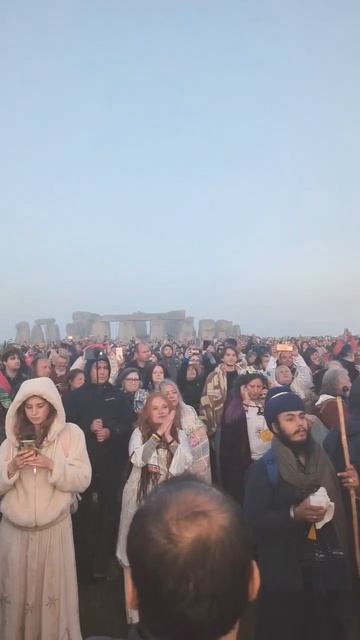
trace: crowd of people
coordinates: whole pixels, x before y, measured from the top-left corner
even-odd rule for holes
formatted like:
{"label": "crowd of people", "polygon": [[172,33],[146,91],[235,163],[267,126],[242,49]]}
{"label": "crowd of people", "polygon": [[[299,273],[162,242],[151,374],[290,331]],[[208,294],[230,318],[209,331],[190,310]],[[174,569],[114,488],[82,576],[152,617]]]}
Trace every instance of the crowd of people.
{"label": "crowd of people", "polygon": [[[174,340],[121,342],[70,339],[51,345],[5,344],[1,352],[0,395],[0,634],[1,640],[81,640],[76,584],[124,577],[130,637],[173,640],[188,639],[216,640],[241,636],[241,618],[247,602],[257,598],[255,640],[349,640],[356,621],[355,600],[358,595],[350,490],[360,497],[360,341],[347,330],[339,337],[264,339],[255,336],[179,343]],[[345,417],[351,464],[346,466],[341,446],[339,400]]]}

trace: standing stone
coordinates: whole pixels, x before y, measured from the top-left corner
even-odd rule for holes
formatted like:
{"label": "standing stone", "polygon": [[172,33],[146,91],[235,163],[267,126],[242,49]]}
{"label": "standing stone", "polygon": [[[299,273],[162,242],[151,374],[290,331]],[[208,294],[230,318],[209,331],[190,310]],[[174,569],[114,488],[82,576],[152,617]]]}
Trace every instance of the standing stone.
{"label": "standing stone", "polygon": [[16,343],[20,344],[25,342],[28,343],[30,342],[30,326],[28,322],[23,321],[16,324]]}
{"label": "standing stone", "polygon": [[84,338],[90,335],[91,330],[91,326],[90,325],[89,330],[86,334],[84,324],[80,322],[71,322],[66,325],[66,336],[70,336],[76,339]]}
{"label": "standing stone", "polygon": [[147,326],[146,321],[135,321],[135,336],[138,338],[146,338],[147,336]]}
{"label": "standing stone", "polygon": [[59,342],[60,340],[60,333],[58,325],[54,322],[49,322],[45,324],[45,334],[46,342]]}
{"label": "standing stone", "polygon": [[233,326],[232,322],[224,320],[219,320],[216,322],[215,329],[216,337],[222,339],[224,339],[232,336]]}
{"label": "standing stone", "polygon": [[35,324],[32,329],[30,339],[31,344],[33,345],[37,345],[44,344],[45,340],[42,328],[40,324]]}
{"label": "standing stone", "polygon": [[210,319],[202,319],[199,323],[199,336],[200,340],[213,340],[215,336],[215,321]]}
{"label": "standing stone", "polygon": [[94,336],[98,342],[103,342],[106,338],[110,338],[110,323],[99,320],[96,320],[92,325],[91,329],[90,334]]}
{"label": "standing stone", "polygon": [[96,321],[100,319],[100,315],[88,312],[77,311],[72,314],[73,323],[76,324],[77,331],[73,331],[67,335],[72,335],[76,334],[77,337],[82,338],[90,336],[92,330],[92,326]]}
{"label": "standing stone", "polygon": [[189,317],[184,320],[180,322],[180,327],[178,339],[181,341],[192,341],[195,337],[194,319],[193,317]]}
{"label": "standing stone", "polygon": [[156,319],[151,320],[150,327],[150,335],[151,339],[155,339],[162,340],[165,338],[165,323],[163,319],[158,318]]}
{"label": "standing stone", "polygon": [[240,337],[241,335],[241,330],[240,325],[236,324],[234,325],[233,326],[233,337],[236,338]]}
{"label": "standing stone", "polygon": [[132,338],[136,337],[136,322],[132,320],[126,320],[119,323],[119,338],[126,342],[129,342]]}
{"label": "standing stone", "polygon": [[[181,322],[185,321],[183,320],[172,319],[168,319],[163,321],[164,323],[164,335],[170,336],[171,338],[178,339],[179,337],[180,330],[181,326]],[[154,321],[158,323],[158,320]]]}

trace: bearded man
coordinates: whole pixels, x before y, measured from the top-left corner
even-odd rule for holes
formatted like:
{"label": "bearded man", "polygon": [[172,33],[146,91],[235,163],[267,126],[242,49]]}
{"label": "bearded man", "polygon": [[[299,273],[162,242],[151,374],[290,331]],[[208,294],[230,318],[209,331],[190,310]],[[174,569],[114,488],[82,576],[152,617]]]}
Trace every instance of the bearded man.
{"label": "bearded man", "polygon": [[[273,433],[272,447],[264,456],[250,467],[245,492],[245,510],[252,525],[257,545],[258,560],[262,581],[255,640],[346,640],[351,626],[349,618],[350,582],[348,563],[347,531],[339,480],[325,451],[312,439],[302,399],[285,386],[270,389],[265,404],[264,414],[269,428]],[[352,468],[340,475],[344,486],[356,486],[359,477]]]}

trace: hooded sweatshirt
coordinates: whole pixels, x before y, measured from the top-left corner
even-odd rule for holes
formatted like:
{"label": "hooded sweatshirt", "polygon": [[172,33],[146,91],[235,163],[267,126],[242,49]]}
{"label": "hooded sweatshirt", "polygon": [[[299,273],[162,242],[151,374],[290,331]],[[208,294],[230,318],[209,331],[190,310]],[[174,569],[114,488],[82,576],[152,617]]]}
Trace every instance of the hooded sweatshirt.
{"label": "hooded sweatshirt", "polygon": [[[91,468],[86,448],[85,438],[81,429],[74,424],[65,422],[65,415],[60,396],[53,382],[48,378],[43,377],[24,382],[20,389],[7,414],[5,427],[6,431],[6,439],[0,447],[0,509],[5,518],[17,526],[31,528],[49,526],[70,513],[70,507],[76,492],[83,492],[89,486],[91,478]],[[15,436],[16,413],[22,403],[35,395],[48,401],[57,411],[48,434],[41,447],[41,453],[53,460],[54,466],[52,472],[45,469],[25,467],[9,479],[8,474],[8,464],[17,454],[18,441]]]}
{"label": "hooded sweatshirt", "polygon": [[[95,476],[98,473],[112,476],[115,481],[115,474],[121,474],[128,461],[128,445],[132,429],[133,417],[131,408],[123,392],[108,382],[104,384],[92,384],[91,379],[91,368],[95,361],[88,360],[84,369],[85,377],[85,385],[71,392],[64,400],[66,415],[69,421],[74,422],[80,426],[85,435],[88,452]],[[91,424],[96,419],[102,419],[104,426],[110,430],[110,438],[102,442],[98,442],[95,435],[91,430]],[[97,361],[106,362],[110,371],[109,361],[105,356]]]}

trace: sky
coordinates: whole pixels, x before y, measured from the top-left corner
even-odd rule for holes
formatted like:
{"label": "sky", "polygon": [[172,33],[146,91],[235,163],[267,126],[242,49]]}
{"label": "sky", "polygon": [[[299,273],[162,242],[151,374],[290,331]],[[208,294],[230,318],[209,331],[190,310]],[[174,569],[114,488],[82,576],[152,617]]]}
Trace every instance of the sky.
{"label": "sky", "polygon": [[63,330],[75,310],[109,313],[154,312],[183,309],[196,318],[228,319],[240,324],[243,332],[263,335],[338,334],[346,327],[360,333],[359,256],[360,220],[360,3],[356,0],[216,0],[2,0],[0,7],[0,83],[1,267],[0,339],[13,337],[17,321],[54,316]]}

